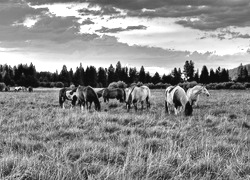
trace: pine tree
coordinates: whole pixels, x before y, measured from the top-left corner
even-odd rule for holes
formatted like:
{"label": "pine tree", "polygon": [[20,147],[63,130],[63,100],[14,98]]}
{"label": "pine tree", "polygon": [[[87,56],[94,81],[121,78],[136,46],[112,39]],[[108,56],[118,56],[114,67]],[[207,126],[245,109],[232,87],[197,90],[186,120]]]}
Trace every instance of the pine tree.
{"label": "pine tree", "polygon": [[107,87],[107,76],[106,72],[104,68],[100,67],[98,70],[97,80],[100,85],[101,83],[101,87]]}
{"label": "pine tree", "polygon": [[171,84],[175,85],[181,82],[181,72],[180,67],[177,71],[177,68],[174,68],[174,70],[172,72],[173,79],[172,77],[172,83]]}
{"label": "pine tree", "polygon": [[214,71],[211,67],[209,75],[209,82],[212,83],[216,82],[216,81],[215,77],[216,79]]}
{"label": "pine tree", "polygon": [[122,67],[120,61],[118,61],[116,65],[115,73],[115,77],[114,81],[119,81],[121,78]]}
{"label": "pine tree", "polygon": [[145,83],[148,83],[153,82],[151,81],[152,77],[151,77],[149,72],[148,71],[145,75]]}
{"label": "pine tree", "polygon": [[156,84],[160,82],[161,80],[161,78],[158,72],[156,72],[152,78],[152,83]]}
{"label": "pine tree", "polygon": [[59,80],[64,83],[64,86],[69,86],[69,73],[66,66],[67,65],[63,65],[63,67],[59,75]]}
{"label": "pine tree", "polygon": [[130,85],[132,83],[137,83],[138,79],[136,67],[132,68],[129,68],[129,81]]}
{"label": "pine tree", "polygon": [[201,72],[200,78],[200,82],[204,84],[210,83],[209,82],[209,75],[207,67],[204,65]]}
{"label": "pine tree", "polygon": [[194,75],[194,82],[195,80],[198,84],[200,82],[199,75],[199,70],[198,68]]}
{"label": "pine tree", "polygon": [[113,83],[111,82],[115,82],[115,70],[112,64],[111,64],[109,68],[108,69],[108,84]]}
{"label": "pine tree", "polygon": [[183,72],[185,76],[185,78],[189,81],[193,81],[194,77],[194,64],[192,60],[188,61],[186,61],[184,65],[184,69]]}
{"label": "pine tree", "polygon": [[146,74],[143,66],[142,65],[139,73],[139,81],[143,83],[145,83],[146,78]]}

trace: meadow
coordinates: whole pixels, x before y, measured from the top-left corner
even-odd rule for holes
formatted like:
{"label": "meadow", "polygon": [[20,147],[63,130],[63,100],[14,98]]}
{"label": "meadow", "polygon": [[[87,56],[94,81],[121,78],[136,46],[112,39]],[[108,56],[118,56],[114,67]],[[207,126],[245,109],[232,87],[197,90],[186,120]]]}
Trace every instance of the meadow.
{"label": "meadow", "polygon": [[249,90],[210,90],[211,97],[200,96],[199,106],[194,108],[193,116],[187,117],[181,115],[177,116],[165,114],[164,103],[164,90],[152,90],[151,107],[149,111],[145,110],[136,112],[133,109],[128,113],[124,104],[112,99],[109,103],[105,105],[101,97],[101,112],[95,112],[94,110],[81,112],[79,106],[69,110],[71,104],[66,102],[66,109],[59,108],[58,97],[59,88],[55,90],[49,89],[43,90],[35,88],[33,93],[23,92],[0,92],[0,179],[36,180],[41,179],[65,180],[102,179],[116,180],[121,179],[163,179],[250,179],[250,95]]}

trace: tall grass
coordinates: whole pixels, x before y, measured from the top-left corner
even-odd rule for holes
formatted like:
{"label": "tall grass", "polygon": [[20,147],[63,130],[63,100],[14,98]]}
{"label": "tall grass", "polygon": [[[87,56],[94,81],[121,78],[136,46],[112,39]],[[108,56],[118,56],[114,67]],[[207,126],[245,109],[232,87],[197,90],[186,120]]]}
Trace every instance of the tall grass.
{"label": "tall grass", "polygon": [[81,112],[79,107],[70,110],[69,102],[66,110],[59,109],[58,98],[58,91],[38,91],[33,93],[19,92],[4,92],[0,94],[0,179],[112,179],[234,179],[250,179],[250,138],[249,134],[250,126],[249,118],[250,112],[250,94],[246,91],[232,91],[226,90],[212,91],[209,98],[201,96],[199,106],[194,111],[191,117],[169,115],[164,112],[163,90],[153,90],[152,95],[151,108],[148,112],[145,110],[136,112],[133,110],[127,114],[124,104],[114,100],[109,104],[101,103],[102,111]]}

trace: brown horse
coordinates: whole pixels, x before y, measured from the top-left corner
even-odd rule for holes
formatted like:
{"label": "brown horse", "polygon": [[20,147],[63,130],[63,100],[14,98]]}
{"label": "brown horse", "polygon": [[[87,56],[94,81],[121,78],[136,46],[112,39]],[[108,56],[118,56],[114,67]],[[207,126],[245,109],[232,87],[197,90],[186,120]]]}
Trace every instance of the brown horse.
{"label": "brown horse", "polygon": [[103,87],[103,89],[97,88],[96,89],[94,88],[95,91],[98,97],[98,98],[102,97],[104,89]]}
{"label": "brown horse", "polygon": [[146,101],[147,105],[147,109],[150,108],[150,102],[151,94],[150,89],[146,86],[139,86],[141,87],[134,86],[136,87],[128,88],[125,90],[127,95],[126,96],[126,103],[127,111],[129,112],[131,104],[133,103],[136,112],[137,110],[137,103],[140,102],[141,104],[141,110],[143,110],[143,102]]}
{"label": "brown horse", "polygon": [[110,88],[106,88],[105,90],[104,88],[103,95],[104,102],[107,102],[105,101],[109,102],[109,99],[115,99],[115,98],[121,102],[124,102],[126,98],[126,95],[124,89],[118,88],[113,88],[115,89]]}
{"label": "brown horse", "polygon": [[79,86],[76,90],[72,90],[67,97],[72,100],[72,104],[75,105],[76,103],[76,99],[73,98],[76,97],[78,101],[78,105],[79,104],[81,109],[83,110],[83,107],[85,107],[85,103],[86,103],[87,109],[88,111],[89,109],[90,111],[92,102],[94,102],[95,106],[95,110],[100,111],[101,107],[100,108],[100,103],[97,95],[93,88],[90,86],[85,87],[81,86]]}
{"label": "brown horse", "polygon": [[29,92],[33,92],[33,87],[29,86],[28,89]]}
{"label": "brown horse", "polygon": [[[73,92],[74,88],[73,90],[71,88],[67,88],[63,87],[65,88],[60,89],[59,94],[59,104],[61,108],[65,109],[64,104],[65,101],[68,100],[72,101],[72,105],[75,103],[76,99],[76,97],[73,97],[73,96],[69,98],[68,96],[70,95],[68,95],[72,90]],[[76,90],[76,87],[75,89]]]}

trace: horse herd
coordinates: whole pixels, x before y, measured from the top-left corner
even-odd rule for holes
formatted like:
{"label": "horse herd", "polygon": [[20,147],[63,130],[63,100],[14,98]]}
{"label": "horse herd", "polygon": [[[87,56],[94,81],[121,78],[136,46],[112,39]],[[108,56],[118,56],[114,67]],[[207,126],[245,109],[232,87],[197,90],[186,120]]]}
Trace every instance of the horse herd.
{"label": "horse herd", "polygon": [[[59,101],[60,107],[65,108],[63,103],[67,100],[71,100],[71,108],[77,104],[79,104],[82,111],[86,105],[86,110],[90,110],[92,103],[94,103],[96,112],[101,110],[99,98],[103,97],[104,102],[108,103],[110,99],[118,99],[121,103],[125,102],[128,113],[133,103],[135,111],[137,111],[137,104],[140,102],[142,111],[144,107],[144,102],[146,102],[146,108],[149,109],[150,107],[151,94],[150,89],[146,86],[135,86],[123,89],[124,88],[112,88],[96,89],[89,86],[85,87],[83,86],[79,86],[76,88],[71,89],[69,88],[62,88],[59,92]],[[184,112],[184,115],[188,116],[192,115],[193,110],[193,106],[197,106],[198,99],[200,94],[204,94],[210,96],[209,92],[204,86],[198,85],[188,89],[186,93],[182,87],[178,86],[170,86],[166,88],[164,96],[165,98],[165,112],[170,114],[174,111],[175,115],[180,114],[178,113]]]}

